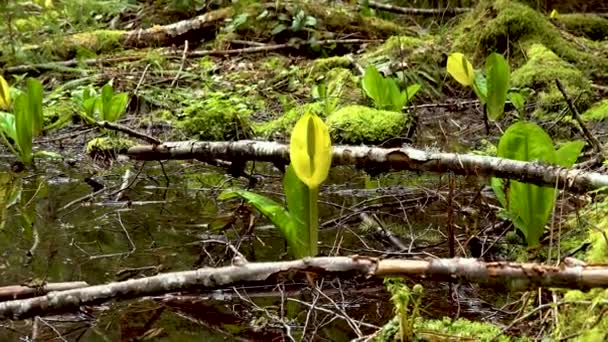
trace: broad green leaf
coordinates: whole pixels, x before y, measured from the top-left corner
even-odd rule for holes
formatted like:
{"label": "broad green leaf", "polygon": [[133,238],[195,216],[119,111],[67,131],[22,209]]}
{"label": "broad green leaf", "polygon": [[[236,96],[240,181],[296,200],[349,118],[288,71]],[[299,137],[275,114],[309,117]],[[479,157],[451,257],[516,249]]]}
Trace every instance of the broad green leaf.
{"label": "broad green leaf", "polygon": [[[511,180],[507,200],[508,206],[507,210],[512,218],[516,227],[525,235],[528,245],[533,246],[537,245],[550,216],[554,201],[554,189],[550,187],[541,187],[534,185]],[[551,138],[543,129],[535,124],[527,122],[518,122],[509,127],[501,137],[498,147],[498,156],[503,158],[524,161],[538,161],[551,163],[555,161],[556,155]],[[495,183],[492,188],[497,191]],[[502,196],[498,190],[497,197]]]}
{"label": "broad green leaf", "polygon": [[402,96],[402,94],[396,80],[391,78],[384,80],[385,86],[388,90],[388,94],[389,104],[385,107],[380,109],[393,111],[400,112],[403,110],[403,106],[405,102],[406,98]]}
{"label": "broad green leaf", "polygon": [[568,142],[561,146],[556,152],[555,163],[563,167],[572,167],[580,155],[585,145],[585,141],[578,140],[576,141]]}
{"label": "broad green leaf", "polygon": [[271,31],[271,35],[276,35],[282,32],[287,29],[287,26],[281,23],[278,23]]}
{"label": "broad green leaf", "polygon": [[84,113],[89,117],[94,119],[96,107],[97,102],[98,102],[96,97],[91,97],[89,98],[83,99],[82,104],[82,106]]}
{"label": "broad green leaf", "polygon": [[327,178],[332,159],[332,146],[328,128],[325,124],[317,115],[308,113],[301,117],[295,125],[292,131],[290,143],[290,158],[296,174],[309,188],[316,188]]}
{"label": "broad green leaf", "polygon": [[218,196],[218,200],[226,200],[241,197],[251,204],[267,218],[282,232],[288,231],[291,220],[291,218],[287,210],[281,205],[268,197],[244,190],[226,190]]}
{"label": "broad green leaf", "polygon": [[8,113],[4,112],[0,112],[0,130],[8,137],[14,142],[16,143],[16,137],[15,118],[13,114]]}
{"label": "broad green leaf", "polygon": [[500,178],[493,177],[492,179],[491,177],[491,184],[490,182],[491,187],[495,194],[497,199],[503,208],[507,208],[507,202],[503,187],[504,187],[504,181]]}
{"label": "broad green leaf", "polygon": [[29,108],[29,114],[32,122],[33,128],[33,135],[37,135],[41,133],[43,128],[44,120],[43,116],[42,107],[43,88],[41,83],[37,80],[30,77],[27,81],[28,94]]}
{"label": "broad green leaf", "polygon": [[406,100],[404,104],[402,105],[405,105],[410,102],[410,101],[420,89],[422,85],[418,84],[413,84],[409,86],[403,91],[402,91],[406,96]]}
{"label": "broad green leaf", "polygon": [[448,57],[447,64],[447,70],[450,75],[458,82],[463,85],[468,86],[472,86],[475,78],[473,66],[468,60],[462,53],[453,53]]}
{"label": "broad green leaf", "polygon": [[362,80],[362,85],[363,89],[368,96],[373,100],[376,107],[380,109],[388,103],[388,96],[390,91],[385,84],[384,78],[376,68],[372,65],[367,67]]}
{"label": "broad green leaf", "polygon": [[128,93],[121,93],[114,96],[111,101],[111,106],[108,115],[109,116],[104,119],[110,122],[114,122],[118,120],[123,113],[125,112],[128,100]]}
{"label": "broad green leaf", "polygon": [[284,232],[283,234],[291,248],[293,255],[297,258],[316,255],[317,251],[317,244],[318,236],[317,225],[311,225],[309,201],[310,190],[297,176],[291,164],[287,168],[283,181],[284,191],[286,195],[288,210],[293,223],[291,231]]}
{"label": "broad green leaf", "polygon": [[11,103],[11,99],[10,88],[8,84],[4,78],[0,75],[0,110],[9,110]]}
{"label": "broad green leaf", "polygon": [[32,119],[29,112],[29,100],[27,94],[21,94],[16,99],[14,105],[16,136],[16,143],[21,155],[20,154],[21,161],[25,164],[31,163],[32,157],[32,141],[33,137],[32,133],[33,125]]}
{"label": "broad green leaf", "polygon": [[109,119],[113,95],[113,89],[112,84],[108,83],[102,87],[101,98],[100,109],[101,119],[105,121],[109,121]]}
{"label": "broad green leaf", "polygon": [[508,98],[509,100],[520,114],[522,115],[526,112],[524,112],[525,108],[524,109],[525,103],[525,99],[523,95],[521,93],[517,92],[511,92],[509,93],[508,94]]}
{"label": "broad green leaf", "polygon": [[481,71],[475,71],[475,80],[473,86],[474,91],[477,96],[482,103],[485,104],[487,99],[487,83],[486,79],[484,75]]}
{"label": "broad green leaf", "polygon": [[504,107],[506,100],[509,87],[509,79],[510,71],[508,63],[502,55],[497,53],[492,53],[486,60],[487,93],[486,100],[488,117],[493,120],[498,120],[504,112]]}

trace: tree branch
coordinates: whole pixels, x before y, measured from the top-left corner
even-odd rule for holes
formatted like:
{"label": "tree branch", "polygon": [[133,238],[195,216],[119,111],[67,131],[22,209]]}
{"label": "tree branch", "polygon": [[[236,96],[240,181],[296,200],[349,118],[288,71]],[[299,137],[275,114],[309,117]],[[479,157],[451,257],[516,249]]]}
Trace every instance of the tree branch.
{"label": "tree branch", "polygon": [[202,268],[196,270],[161,274],[154,276],[70,290],[54,292],[38,297],[0,303],[0,319],[19,319],[77,309],[82,305],[89,305],[116,299],[125,299],[195,289],[212,289],[243,284],[273,282],[297,274],[315,273],[324,276],[337,276],[345,278],[360,276],[369,277],[404,276],[427,280],[458,282],[474,282],[488,286],[517,291],[545,287],[588,289],[596,287],[608,288],[608,266],[593,266],[582,265],[570,266],[562,264],[560,267],[528,263],[495,262],[487,263],[472,259],[462,259],[400,260],[396,259],[380,260],[370,257],[355,256],[351,257],[320,257],[289,261],[251,263],[215,268]]}
{"label": "tree branch", "polygon": [[[545,186],[556,187],[574,192],[582,193],[608,186],[608,175],[574,169],[568,169],[553,165],[547,165],[534,162],[527,162],[484,156],[426,151],[408,147],[396,148],[384,148],[360,146],[333,146],[333,165],[355,165],[363,168],[370,167],[397,170],[444,173],[449,172],[460,175],[490,176],[515,180]],[[289,145],[263,141],[242,140],[231,142],[197,142],[193,141],[175,142],[167,142],[156,146],[144,145],[130,148],[127,153],[130,158],[140,160],[195,159],[203,161],[219,159],[244,161],[253,160],[284,164],[289,162]]]}

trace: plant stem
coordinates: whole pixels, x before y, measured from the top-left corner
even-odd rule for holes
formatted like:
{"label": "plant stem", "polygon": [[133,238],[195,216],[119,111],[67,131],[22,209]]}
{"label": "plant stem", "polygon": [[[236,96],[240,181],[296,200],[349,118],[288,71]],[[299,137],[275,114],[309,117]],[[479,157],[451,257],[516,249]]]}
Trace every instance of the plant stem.
{"label": "plant stem", "polygon": [[310,256],[316,256],[318,251],[317,245],[318,237],[318,228],[319,224],[318,215],[318,196],[319,188],[318,187],[314,188],[308,188],[308,218],[309,232],[308,236],[309,240],[308,242],[309,246]]}

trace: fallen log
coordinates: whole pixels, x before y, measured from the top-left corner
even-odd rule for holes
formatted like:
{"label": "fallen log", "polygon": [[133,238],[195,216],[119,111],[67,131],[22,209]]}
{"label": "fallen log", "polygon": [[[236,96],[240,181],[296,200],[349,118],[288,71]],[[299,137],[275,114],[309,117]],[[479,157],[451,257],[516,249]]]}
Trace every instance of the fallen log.
{"label": "fallen log", "polygon": [[[497,177],[544,186],[555,187],[577,193],[582,193],[608,186],[608,175],[575,169],[570,169],[533,162],[526,162],[487,156],[426,151],[409,147],[395,148],[384,148],[360,146],[333,146],[333,165],[353,165],[364,168],[371,167],[387,170],[403,170],[440,173],[451,172],[459,175]],[[284,164],[289,163],[289,145],[280,143],[263,141],[242,140],[231,142],[200,142],[194,141],[168,142],[158,145],[141,145],[130,148],[126,154],[132,159],[143,160],[195,159],[205,161],[223,160],[228,161],[263,161]]]}
{"label": "fallen log", "polygon": [[0,301],[28,298],[42,295],[50,292],[67,290],[86,287],[90,285],[88,283],[81,281],[77,281],[73,282],[47,283],[40,286],[12,285],[0,287]]}
{"label": "fallen log", "polygon": [[400,276],[423,280],[458,282],[472,282],[487,286],[516,291],[520,291],[542,287],[582,289],[608,288],[608,265],[587,265],[583,263],[564,263],[558,267],[531,263],[493,262],[488,263],[466,258],[415,260],[388,259],[384,260],[361,256],[350,257],[320,257],[289,261],[250,263],[245,262],[237,265],[215,268],[202,268],[195,270],[160,274],[155,276],[50,293],[46,295],[27,299],[9,301],[0,303],[0,319],[23,319],[39,315],[46,315],[78,309],[82,305],[96,304],[111,300],[134,298],[195,289],[206,290],[238,285],[280,281],[304,273],[347,278]]}

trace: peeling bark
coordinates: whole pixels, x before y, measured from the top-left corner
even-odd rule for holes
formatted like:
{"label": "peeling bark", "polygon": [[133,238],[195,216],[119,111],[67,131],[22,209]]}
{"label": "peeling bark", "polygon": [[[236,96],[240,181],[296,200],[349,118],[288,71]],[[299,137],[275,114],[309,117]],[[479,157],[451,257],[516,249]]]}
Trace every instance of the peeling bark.
{"label": "peeling bark", "polygon": [[553,287],[583,289],[598,287],[608,288],[608,266],[569,265],[563,264],[559,267],[527,263],[495,262],[487,263],[472,259],[463,259],[399,260],[395,259],[381,260],[368,257],[354,256],[352,257],[318,257],[291,261],[252,263],[216,268],[203,268],[191,271],[167,273],[154,276],[64,291],[52,292],[44,296],[0,303],[0,319],[22,319],[39,315],[45,315],[77,309],[79,306],[99,303],[115,299],[125,299],[195,289],[211,289],[237,285],[264,282],[277,282],[287,276],[305,272],[317,274],[321,276],[337,276],[345,278],[360,276],[369,277],[404,276],[424,280],[460,282],[473,282],[488,286],[520,291],[540,287]]}
{"label": "peeling bark", "polygon": [[[409,147],[395,148],[385,148],[358,146],[333,146],[333,165],[353,165],[364,168],[369,167],[379,167],[387,170],[403,170],[440,173],[451,172],[458,175],[491,176],[515,180],[528,183],[559,188],[578,193],[582,193],[608,186],[608,175],[574,169],[568,169],[553,165],[547,165],[534,162],[525,162],[494,157],[425,151]],[[129,149],[127,154],[131,159],[142,160],[195,159],[203,161],[222,160],[252,160],[279,163],[289,163],[289,145],[272,142],[243,140],[232,142],[197,142],[193,141],[175,142],[167,142],[160,145],[135,146]]]}

